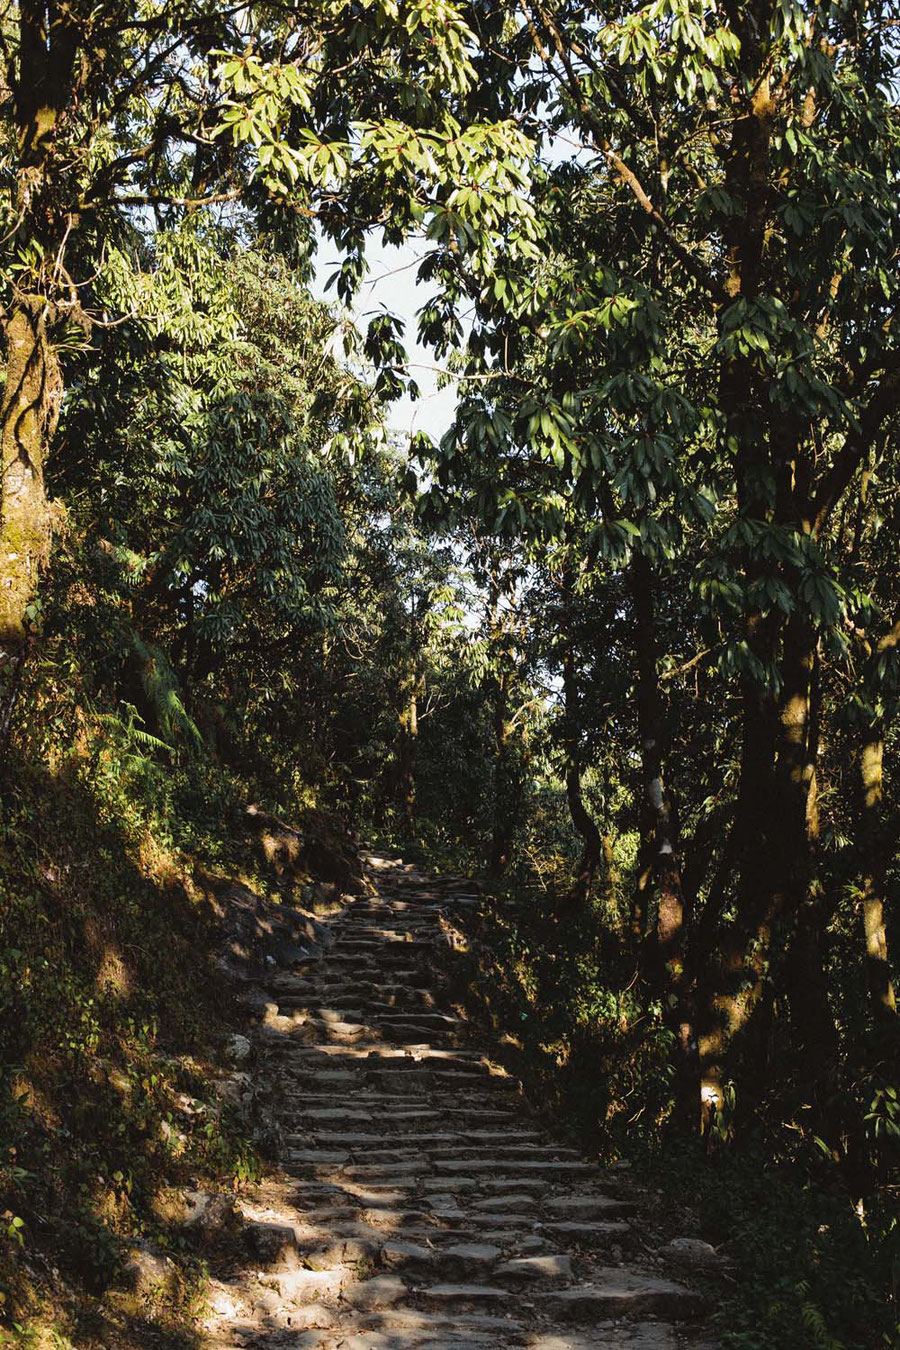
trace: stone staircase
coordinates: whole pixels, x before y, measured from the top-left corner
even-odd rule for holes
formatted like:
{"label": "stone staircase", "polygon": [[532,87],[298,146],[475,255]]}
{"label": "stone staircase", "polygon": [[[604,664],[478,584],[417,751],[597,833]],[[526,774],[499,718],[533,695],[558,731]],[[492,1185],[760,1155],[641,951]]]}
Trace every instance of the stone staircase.
{"label": "stone staircase", "polygon": [[352,901],[333,925],[335,944],[318,960],[293,973],[275,973],[268,988],[272,1000],[258,1039],[259,1052],[274,1083],[283,1145],[282,1172],[243,1207],[249,1263],[214,1284],[206,1331],[216,1347],[282,1347],[286,1350],[465,1350],[512,1346],[543,1350],[674,1350],[682,1344],[700,1350],[704,1296],[649,1265],[636,1216],[638,1200],[624,1170],[604,1170],[555,1141],[531,1118],[518,1084],[491,1060],[490,1047],[441,998],[441,968],[451,957],[440,918],[478,903],[463,881],[425,876],[412,867],[371,856],[366,860],[375,893]]}

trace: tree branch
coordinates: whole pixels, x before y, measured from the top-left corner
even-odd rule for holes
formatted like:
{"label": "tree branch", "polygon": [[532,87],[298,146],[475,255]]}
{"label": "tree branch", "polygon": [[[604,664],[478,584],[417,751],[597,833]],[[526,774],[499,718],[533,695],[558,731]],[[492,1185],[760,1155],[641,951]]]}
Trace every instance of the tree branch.
{"label": "tree branch", "polygon": [[682,244],[667,221],[655,206],[634,172],[613,148],[600,121],[585,95],[579,78],[558,28],[537,3],[535,8],[542,24],[550,35],[557,55],[564,71],[569,95],[585,121],[595,144],[619,178],[630,190],[672,252],[699,285],[719,304],[728,298],[708,268]]}
{"label": "tree branch", "polygon": [[885,421],[900,405],[900,351],[894,353],[894,364],[887,369],[861,417],[857,429],[849,434],[814,496],[812,507],[812,521],[815,532],[820,533],[873,443],[882,431]]}

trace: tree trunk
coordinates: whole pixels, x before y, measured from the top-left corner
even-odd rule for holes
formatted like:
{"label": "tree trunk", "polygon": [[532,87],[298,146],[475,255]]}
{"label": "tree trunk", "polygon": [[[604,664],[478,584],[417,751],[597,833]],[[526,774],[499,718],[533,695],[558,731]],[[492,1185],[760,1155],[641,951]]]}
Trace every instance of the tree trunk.
{"label": "tree trunk", "polygon": [[650,830],[646,853],[651,862],[651,881],[656,900],[654,974],[667,1008],[667,1020],[676,1038],[676,1089],[678,1118],[682,1128],[695,1129],[699,1114],[699,1090],[693,1022],[685,968],[685,913],[675,827],[670,802],[663,775],[663,711],[658,682],[652,569],[643,553],[635,549],[629,570],[629,582],[634,610],[637,669],[637,706],[646,820]]}
{"label": "tree trunk", "polygon": [[884,890],[886,853],[881,816],[881,806],[883,794],[883,733],[879,724],[869,732],[860,754],[860,846],[863,862],[861,893],[865,947],[865,965],[872,1008],[877,1024],[896,1024],[897,1006],[890,968],[884,907]]}
{"label": "tree trunk", "polygon": [[828,917],[823,896],[812,891],[813,859],[819,836],[819,818],[816,762],[818,751],[818,672],[817,639],[810,623],[795,614],[785,632],[783,667],[784,691],[780,722],[780,740],[776,765],[775,824],[775,884],[770,904],[774,923],[781,919],[792,944],[787,965],[787,990],[792,1020],[807,1072],[812,1080],[820,1076],[836,1051],[836,1028],[830,1008],[823,959],[823,947]]}
{"label": "tree trunk", "polygon": [[412,830],[415,824],[417,756],[418,746],[418,704],[422,691],[422,678],[417,670],[411,668],[402,687],[402,704],[399,721],[398,768],[398,783],[402,808],[407,827]]}
{"label": "tree trunk", "polygon": [[672,988],[680,988],[683,982],[684,962],[685,914],[680,871],[676,850],[676,834],[669,797],[663,778],[662,757],[663,713],[659,690],[656,657],[655,622],[651,568],[642,553],[634,552],[629,574],[635,621],[635,642],[637,662],[637,710],[647,827],[649,831],[647,855],[652,861],[652,883],[658,903],[655,933],[660,958]]}
{"label": "tree trunk", "polygon": [[3,327],[6,346],[6,381],[0,408],[0,443],[3,469],[2,516],[0,523],[0,645],[18,645],[25,637],[29,626],[28,609],[40,571],[48,561],[52,532],[61,510],[47,500],[43,472],[46,448],[56,426],[62,389],[60,367],[48,333],[54,308],[41,296],[17,295]]}
{"label": "tree trunk", "polygon": [[563,745],[565,761],[565,780],[567,801],[572,822],[582,841],[582,851],[573,885],[559,903],[558,910],[562,912],[583,909],[589,900],[595,875],[605,855],[603,839],[596,823],[585,805],[582,787],[582,772],[578,707],[578,694],[574,647],[571,633],[572,605],[571,575],[563,576],[563,607],[562,664],[564,706]]}
{"label": "tree trunk", "polygon": [[566,793],[571,819],[583,842],[582,850],[573,884],[559,903],[560,911],[583,910],[590,899],[596,874],[607,853],[600,830],[584,804],[580,768],[571,762],[566,767]]}
{"label": "tree trunk", "polygon": [[494,806],[489,865],[489,874],[498,879],[505,873],[511,859],[515,827],[515,784],[511,761],[512,755],[511,731],[509,713],[508,675],[504,672],[496,677],[494,694],[493,725],[495,761],[494,766]]}
{"label": "tree trunk", "polygon": [[[15,647],[23,641],[30,624],[28,610],[39,574],[48,561],[51,539],[61,508],[47,500],[43,478],[47,449],[56,427],[62,393],[61,367],[51,339],[64,314],[54,299],[68,281],[63,264],[65,241],[75,221],[71,215],[62,215],[48,197],[47,188],[55,184],[52,156],[56,127],[70,100],[81,30],[75,6],[20,0],[13,92],[13,140],[18,152],[13,204],[20,239],[37,241],[44,259],[53,260],[53,275],[48,268],[30,283],[35,294],[15,289],[3,323],[6,380],[0,408],[0,447],[3,478],[0,511],[0,644]],[[74,288],[69,285],[67,312],[86,326]]]}

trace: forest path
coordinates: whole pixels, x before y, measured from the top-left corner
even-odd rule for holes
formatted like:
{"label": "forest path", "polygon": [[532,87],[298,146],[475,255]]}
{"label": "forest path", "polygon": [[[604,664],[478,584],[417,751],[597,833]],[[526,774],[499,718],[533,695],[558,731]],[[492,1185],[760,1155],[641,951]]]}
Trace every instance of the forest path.
{"label": "forest path", "polygon": [[452,956],[441,921],[478,902],[461,880],[426,876],[413,867],[368,855],[365,860],[375,893],[353,900],[332,925],[335,941],[319,960],[296,973],[273,974],[269,989],[273,1003],[258,1042],[265,1069],[272,1077],[283,1140],[282,1172],[242,1206],[252,1260],[212,1284],[213,1317],[205,1323],[211,1346],[276,1350],[481,1350],[520,1345],[535,1350],[701,1350],[702,1296],[649,1265],[638,1218],[638,1197],[624,1171],[606,1171],[554,1140],[530,1115],[518,1084],[492,1061],[489,1036],[470,1027],[441,991]]}

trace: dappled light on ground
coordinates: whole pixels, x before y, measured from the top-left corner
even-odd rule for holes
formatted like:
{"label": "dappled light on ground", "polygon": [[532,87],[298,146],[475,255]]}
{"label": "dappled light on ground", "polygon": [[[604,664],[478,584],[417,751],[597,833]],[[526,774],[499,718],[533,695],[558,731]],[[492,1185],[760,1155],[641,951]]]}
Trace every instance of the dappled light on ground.
{"label": "dappled light on ground", "polygon": [[603,1169],[556,1141],[531,1117],[517,1081],[491,1063],[497,1048],[449,1007],[445,984],[453,959],[446,918],[480,903],[467,884],[370,857],[373,894],[351,901],[333,927],[336,941],[317,961],[274,974],[267,985],[271,1000],[257,1035],[263,1073],[270,1077],[280,1129],[282,1171],[242,1203],[245,1249],[252,1257],[217,1273],[205,1329],[216,1347],[288,1345],[296,1350],[409,1350],[522,1345],[538,1350],[577,1350],[586,1346],[675,1350],[675,1321],[690,1344],[698,1342],[704,1294],[646,1259],[636,1218],[642,1198],[625,1171]]}

